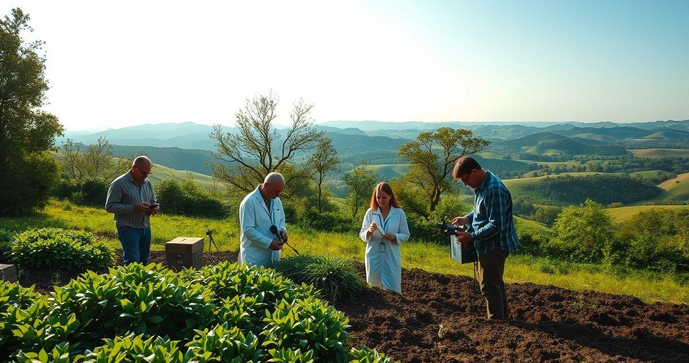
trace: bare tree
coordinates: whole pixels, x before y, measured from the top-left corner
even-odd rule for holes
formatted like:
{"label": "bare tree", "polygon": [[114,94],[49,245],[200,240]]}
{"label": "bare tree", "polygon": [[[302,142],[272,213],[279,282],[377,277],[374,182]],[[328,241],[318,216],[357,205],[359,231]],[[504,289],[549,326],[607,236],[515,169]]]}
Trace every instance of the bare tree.
{"label": "bare tree", "polygon": [[63,165],[63,169],[68,177],[81,180],[97,180],[110,181],[125,170],[129,168],[129,160],[115,158],[113,154],[113,147],[109,143],[105,137],[99,137],[98,142],[87,147],[85,151],[81,151],[83,144],[79,143],[75,143],[70,139],[62,145]]}
{"label": "bare tree", "polygon": [[317,184],[318,192],[318,210],[321,214],[323,210],[322,195],[323,197],[323,182],[328,173],[338,170],[337,166],[340,161],[337,157],[337,153],[335,149],[332,145],[332,139],[325,137],[320,140],[315,152],[310,158],[308,164],[310,167],[314,169],[314,177]]}
{"label": "bare tree", "polygon": [[292,123],[285,133],[283,138],[273,126],[277,116],[278,97],[271,92],[265,96],[261,95],[246,101],[246,105],[235,114],[237,126],[239,130],[237,134],[223,132],[222,125],[215,125],[210,137],[215,141],[217,151],[211,154],[221,162],[212,165],[213,173],[215,177],[226,182],[234,189],[245,192],[251,191],[257,184],[261,183],[266,174],[275,171],[279,171],[294,159],[298,152],[312,149],[323,135],[313,127],[313,121],[310,115],[313,105],[304,103],[303,99],[295,102],[290,116]]}

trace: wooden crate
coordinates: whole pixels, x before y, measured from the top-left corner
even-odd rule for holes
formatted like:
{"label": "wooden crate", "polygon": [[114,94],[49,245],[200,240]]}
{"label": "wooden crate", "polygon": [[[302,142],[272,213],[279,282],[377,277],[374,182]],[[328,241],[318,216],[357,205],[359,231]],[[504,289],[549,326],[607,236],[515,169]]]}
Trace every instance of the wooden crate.
{"label": "wooden crate", "polygon": [[16,282],[17,280],[17,275],[15,266],[11,264],[0,264],[0,280],[5,280],[11,282]]}
{"label": "wooden crate", "polygon": [[193,237],[178,237],[171,241],[165,243],[165,248],[168,268],[178,271],[185,267],[192,267],[198,269],[202,268],[203,258],[203,238]]}

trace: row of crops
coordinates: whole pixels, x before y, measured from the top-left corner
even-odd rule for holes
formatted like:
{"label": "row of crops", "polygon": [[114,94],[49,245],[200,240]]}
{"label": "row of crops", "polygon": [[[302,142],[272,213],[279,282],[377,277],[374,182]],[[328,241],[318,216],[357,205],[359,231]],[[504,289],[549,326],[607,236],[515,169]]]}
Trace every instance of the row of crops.
{"label": "row of crops", "polygon": [[390,362],[385,355],[365,347],[358,349],[349,346],[348,319],[322,299],[312,285],[296,284],[271,269],[251,267],[223,263],[198,270],[187,270],[177,273],[158,265],[143,266],[138,264],[111,270],[106,274],[86,273],[48,295],[43,295],[13,283],[0,281],[0,356],[23,362],[142,362],[146,361],[169,362]]}

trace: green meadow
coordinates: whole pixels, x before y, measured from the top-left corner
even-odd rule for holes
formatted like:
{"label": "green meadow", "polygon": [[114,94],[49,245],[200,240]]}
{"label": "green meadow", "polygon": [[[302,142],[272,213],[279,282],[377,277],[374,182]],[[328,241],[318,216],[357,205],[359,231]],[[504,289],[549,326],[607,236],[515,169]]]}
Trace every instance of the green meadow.
{"label": "green meadow", "polygon": [[[657,301],[679,303],[689,303],[689,286],[673,276],[630,271],[621,272],[601,266],[565,263],[531,256],[514,255],[509,258],[505,274],[507,282],[527,282],[557,286],[578,291],[589,290],[635,296],[647,302]],[[33,216],[16,218],[0,218],[0,228],[17,231],[35,227],[58,227],[72,229],[81,229],[92,232],[114,249],[119,248],[112,216],[102,209],[76,206],[65,202],[51,201],[44,211]],[[152,218],[153,237],[152,250],[164,250],[164,243],[179,236],[204,237],[208,228],[215,230],[215,238],[221,250],[238,252],[239,244],[237,222],[233,220],[216,220],[159,214]],[[355,233],[347,234],[313,231],[289,226],[291,244],[302,253],[337,255],[356,261],[363,262],[364,244]],[[449,258],[449,246],[416,240],[412,237],[411,241],[402,245],[403,268],[418,268],[431,272],[456,275],[473,276],[472,265],[460,265]],[[548,228],[536,222],[521,219],[517,219],[518,231],[549,232]],[[286,248],[284,255],[289,256],[294,253]]]}
{"label": "green meadow", "polygon": [[689,157],[689,149],[672,149],[652,148],[647,149],[630,149],[628,150],[638,157],[649,158],[674,157]]}
{"label": "green meadow", "polygon": [[675,211],[684,210],[689,210],[689,205],[644,205],[640,206],[628,206],[616,208],[609,208],[605,210],[615,223],[621,223],[625,222],[629,220],[635,215],[643,211],[658,210],[671,210]]}

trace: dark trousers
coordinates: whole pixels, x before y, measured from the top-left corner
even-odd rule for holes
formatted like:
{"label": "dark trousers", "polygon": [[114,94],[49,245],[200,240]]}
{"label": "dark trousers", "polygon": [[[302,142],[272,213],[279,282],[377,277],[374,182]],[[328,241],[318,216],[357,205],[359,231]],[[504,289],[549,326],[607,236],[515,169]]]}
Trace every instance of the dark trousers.
{"label": "dark trousers", "polygon": [[117,226],[118,237],[122,245],[123,253],[123,265],[126,265],[137,262],[146,265],[147,263],[150,251],[151,235],[151,231],[150,227],[142,229],[121,226]]}
{"label": "dark trousers", "polygon": [[503,278],[505,261],[509,254],[508,252],[501,250],[493,250],[479,257],[478,269],[479,271],[479,281],[482,295],[485,299],[487,304],[487,315],[488,319],[508,319],[508,303]]}

